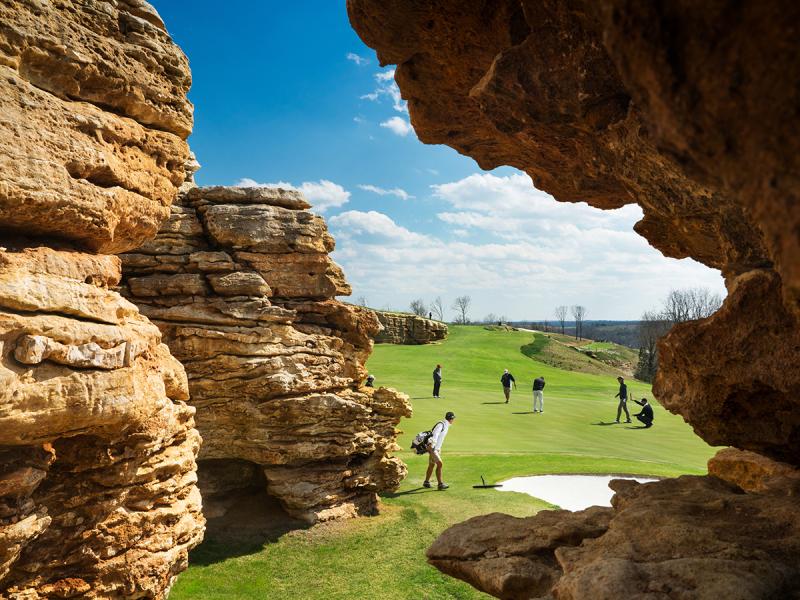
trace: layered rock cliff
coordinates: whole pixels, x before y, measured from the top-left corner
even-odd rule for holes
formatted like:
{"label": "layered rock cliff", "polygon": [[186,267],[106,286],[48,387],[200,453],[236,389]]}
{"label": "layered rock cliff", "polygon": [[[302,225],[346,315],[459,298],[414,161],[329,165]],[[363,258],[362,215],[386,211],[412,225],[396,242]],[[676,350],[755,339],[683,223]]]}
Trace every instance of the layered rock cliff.
{"label": "layered rock cliff", "polygon": [[360,387],[366,375],[364,364],[380,325],[372,311],[337,301],[334,297],[351,292],[340,269],[327,255],[335,245],[322,218],[314,215],[300,193],[276,188],[194,188],[183,195],[155,240],[124,256],[125,283],[122,289],[161,330],[166,344],[187,369],[192,404],[197,408],[197,423],[204,440],[199,471],[204,492],[218,497],[265,482],[267,494],[278,499],[291,515],[310,521],[375,512],[380,491],[395,489],[407,471],[402,462],[388,455],[395,447],[395,427],[401,417],[411,415],[407,397],[392,390]]}
{"label": "layered rock cliff", "polygon": [[426,344],[446,338],[448,331],[447,324],[411,314],[380,311],[374,311],[382,328],[374,337],[375,343],[384,343],[408,345]]}
{"label": "layered rock cliff", "polygon": [[192,114],[186,95],[191,80],[186,58],[170,39],[157,13],[142,0],[36,2],[7,0],[0,3],[0,257],[0,565],[1,595],[12,598],[162,598],[187,561],[188,550],[200,541],[204,529],[194,463],[200,440],[193,423],[185,372],[161,342],[160,331],[113,289],[121,277],[120,260],[108,253],[131,249],[155,233],[183,179]]}
{"label": "layered rock cliff", "polygon": [[[507,164],[528,172],[537,187],[566,202],[584,201],[602,210],[636,202],[645,215],[634,229],[668,257],[691,257],[723,272],[729,294],[721,310],[706,320],[678,325],[660,345],[660,370],[653,390],[665,408],[682,415],[701,437],[714,444],[728,444],[800,466],[800,309],[800,225],[798,129],[800,54],[786,50],[786,40],[795,39],[800,7],[790,2],[641,3],[630,0],[572,1],[503,0],[489,5],[451,0],[395,2],[347,0],[351,23],[367,44],[377,49],[381,64],[397,64],[396,77],[418,137],[426,143],[444,143],[476,159],[483,169]],[[741,497],[743,488],[723,486],[711,479],[682,479],[620,491],[608,528],[600,527],[598,540],[580,547],[600,548],[620,566],[618,583],[596,587],[591,552],[541,551],[531,561],[497,563],[497,577],[524,579],[523,591],[504,592],[467,568],[475,554],[460,554],[461,567],[445,567],[484,589],[511,598],[551,594],[559,598],[605,597],[643,593],[680,597],[771,597],[797,587],[796,570],[782,568],[797,559],[796,546],[770,543],[771,531],[796,531],[797,518],[786,510],[780,494]],[[708,561],[688,546],[677,542],[688,511],[696,510],[692,492],[708,500],[709,518],[733,529],[732,512],[758,511],[760,526],[729,546],[733,560],[746,559],[764,578],[763,585],[753,587],[740,576],[725,582],[725,549],[709,553]],[[636,544],[612,534],[625,528],[633,499],[641,522],[659,522],[652,552],[638,553]],[[690,580],[656,566],[667,554],[706,574]],[[551,548],[580,544],[584,534],[560,534],[547,541]],[[534,588],[529,574],[546,566],[549,584]],[[510,524],[503,535],[517,540],[518,532]],[[549,516],[531,520],[546,529]],[[684,583],[671,592],[668,581]]]}

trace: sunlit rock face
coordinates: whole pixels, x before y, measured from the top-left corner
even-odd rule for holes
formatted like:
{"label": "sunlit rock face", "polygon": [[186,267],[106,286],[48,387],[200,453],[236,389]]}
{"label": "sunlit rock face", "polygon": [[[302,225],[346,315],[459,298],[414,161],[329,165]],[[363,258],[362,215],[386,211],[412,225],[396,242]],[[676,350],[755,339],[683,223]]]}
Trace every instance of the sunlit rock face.
{"label": "sunlit rock face", "polygon": [[445,339],[448,332],[447,324],[411,314],[382,311],[374,311],[382,328],[374,337],[375,343],[386,343],[406,345],[412,345],[425,344]]}
{"label": "sunlit rock face", "polygon": [[121,262],[109,253],[133,248],[155,234],[184,178],[184,164],[189,154],[185,140],[192,126],[191,106],[185,96],[191,80],[185,56],[171,41],[154,9],[143,1],[49,2],[8,0],[0,5],[0,331],[0,587],[9,598],[164,598],[174,578],[187,564],[188,550],[200,541],[203,529],[195,461],[201,439],[194,426],[185,371],[162,342],[159,330],[113,289],[121,278]]}
{"label": "sunlit rock face", "polygon": [[[634,229],[668,257],[693,258],[722,272],[729,292],[722,309],[706,320],[679,325],[662,342],[660,368],[653,391],[666,408],[683,416],[701,437],[714,444],[738,446],[797,467],[800,462],[800,270],[800,222],[798,128],[800,54],[787,50],[785,39],[795,39],[800,7],[796,3],[714,2],[701,6],[672,3],[667,5],[618,0],[568,2],[508,0],[492,3],[347,0],[351,23],[365,42],[377,50],[381,64],[397,64],[396,77],[418,136],[426,143],[444,143],[476,159],[483,169],[507,164],[528,172],[537,187],[566,202],[584,201],[602,210],[637,202],[645,215]],[[770,555],[780,566],[797,559],[795,546],[769,543],[767,526],[736,542],[745,548],[749,542],[766,584],[753,587],[737,576],[733,589],[712,574],[718,570],[708,564],[709,576],[692,580],[677,597],[736,597],[771,597],[797,586],[796,571],[769,568]],[[642,485],[642,501],[673,484],[678,494],[694,489],[726,508],[711,518],[723,525],[740,502],[759,507],[761,518],[778,529],[796,530],[796,518],[781,508],[783,501],[738,485],[680,479],[678,483]],[[590,592],[589,581],[558,573],[589,568],[590,553],[555,551],[557,576],[545,591],[503,592],[495,585],[492,592],[505,597],[616,597],[613,586]],[[589,545],[632,561],[657,561],[668,553],[673,534],[666,523],[660,549],[644,557],[605,534]],[[629,585],[628,592],[670,594],[663,582],[676,573],[630,572],[648,585]],[[658,508],[674,520],[675,536],[689,504]],[[480,587],[480,577],[451,566],[446,568]],[[673,555],[696,559],[696,553],[676,542]],[[624,520],[621,497],[608,530]],[[508,563],[503,568],[510,579],[525,570]],[[642,519],[655,519],[657,512],[644,507]]]}
{"label": "sunlit rock face", "polygon": [[[204,440],[200,460],[246,462],[263,468],[268,493],[278,499],[291,515],[310,521],[373,513],[377,507],[377,492],[396,489],[406,472],[404,464],[388,454],[397,448],[395,425],[411,411],[406,397],[391,390],[360,387],[367,374],[364,366],[380,324],[372,311],[340,302],[334,297],[351,293],[340,268],[327,256],[335,246],[323,219],[312,213],[300,193],[278,188],[194,188],[183,195],[156,239],[124,257],[125,282],[122,291],[161,329],[166,344],[187,369],[192,404],[197,408],[197,423]],[[202,478],[217,497],[228,488],[234,493],[248,482],[224,481],[210,473]]]}

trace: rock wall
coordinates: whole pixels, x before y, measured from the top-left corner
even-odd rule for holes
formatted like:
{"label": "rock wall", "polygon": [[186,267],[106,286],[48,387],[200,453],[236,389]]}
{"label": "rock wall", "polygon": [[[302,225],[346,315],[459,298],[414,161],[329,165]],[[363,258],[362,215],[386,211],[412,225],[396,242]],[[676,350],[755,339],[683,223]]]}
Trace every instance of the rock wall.
{"label": "rock wall", "polygon": [[204,441],[200,456],[200,475],[205,494],[223,496],[253,484],[263,471],[268,494],[277,498],[292,516],[313,521],[375,512],[380,491],[396,489],[406,472],[404,464],[388,454],[395,449],[395,427],[402,416],[411,416],[407,397],[392,390],[360,387],[366,375],[364,366],[380,324],[372,311],[337,301],[334,297],[351,293],[340,269],[327,255],[335,246],[323,220],[306,209],[310,207],[298,192],[277,189],[212,187],[190,189],[172,209],[172,215],[153,241],[124,256],[125,283],[122,290],[161,330],[166,344],[187,369],[192,404],[197,408],[197,424]]}
{"label": "rock wall", "polygon": [[185,96],[191,80],[186,58],[172,42],[155,10],[142,0],[36,2],[5,0],[0,6],[0,341],[0,591],[7,598],[163,598],[177,573],[186,567],[188,550],[199,542],[204,531],[194,465],[200,439],[193,423],[185,372],[161,342],[160,332],[133,305],[111,289],[121,277],[120,259],[109,254],[130,249],[155,234],[184,178],[193,109]]}
{"label": "rock wall", "polygon": [[380,311],[374,311],[382,327],[373,339],[377,343],[384,343],[410,345],[423,344],[445,339],[448,332],[447,324],[411,314]]}
{"label": "rock wall", "polygon": [[[601,210],[639,203],[645,216],[634,228],[666,256],[694,259],[723,272],[729,294],[721,310],[709,318],[676,326],[660,345],[660,368],[653,391],[666,408],[683,416],[701,437],[714,444],[730,444],[793,465],[800,465],[800,289],[800,222],[798,129],[800,54],[786,51],[785,40],[794,38],[800,5],[789,2],[640,3],[632,0],[572,1],[503,0],[488,6],[451,0],[395,2],[347,0],[351,22],[364,41],[377,50],[381,64],[397,64],[396,77],[418,136],[426,143],[444,143],[477,160],[482,169],[507,164],[528,172],[536,186],[563,202],[585,201]],[[770,531],[796,531],[797,519],[786,511],[782,492],[743,496],[740,485],[724,486],[714,479],[680,479],[635,488],[619,486],[615,509],[591,536],[571,530],[550,537],[541,559],[495,562],[496,576],[511,584],[519,577],[523,591],[493,585],[466,565],[481,549],[478,520],[468,527],[472,554],[460,553],[458,568],[438,550],[431,550],[434,563],[503,598],[551,594],[559,598],[609,598],[639,593],[700,597],[776,597],[799,586],[796,577],[796,546],[782,538],[773,544]],[[757,585],[744,575],[716,576],[727,571],[724,544],[696,544],[709,552],[706,559],[679,536],[695,506],[694,491],[718,532],[736,530],[735,511],[758,511],[760,525],[730,543],[732,558],[749,562],[762,577]],[[636,551],[638,539],[622,535],[632,515],[655,527],[647,553]],[[613,558],[614,576],[598,579],[591,548]],[[658,562],[667,557],[684,560],[698,575],[688,578]],[[502,534],[508,541],[521,538],[510,522]],[[544,514],[531,520],[533,529],[550,527]],[[543,584],[534,586],[529,575],[543,569]],[[577,517],[585,524],[594,524],[595,515]]]}

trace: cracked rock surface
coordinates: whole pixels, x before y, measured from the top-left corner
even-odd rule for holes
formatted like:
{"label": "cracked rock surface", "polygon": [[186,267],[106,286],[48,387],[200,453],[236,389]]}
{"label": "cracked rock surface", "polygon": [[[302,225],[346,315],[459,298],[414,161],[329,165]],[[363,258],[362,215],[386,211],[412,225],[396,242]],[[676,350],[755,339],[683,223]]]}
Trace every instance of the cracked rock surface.
{"label": "cracked rock surface", "polygon": [[188,551],[200,542],[204,527],[195,461],[201,440],[194,424],[185,371],[161,341],[160,331],[112,288],[121,280],[121,260],[109,254],[134,247],[155,234],[184,178],[184,165],[189,155],[185,140],[192,126],[191,105],[185,97],[191,80],[185,56],[172,42],[155,10],[143,0],[77,1],[3,0],[0,4],[0,416],[0,596],[17,600],[48,598],[164,598],[178,573],[187,567]]}
{"label": "cracked rock surface", "polygon": [[[528,172],[536,186],[564,202],[585,202],[602,210],[638,203],[644,214],[634,229],[667,257],[692,258],[722,272],[729,293],[721,309],[709,318],[676,326],[662,341],[654,393],[663,406],[683,417],[705,441],[755,452],[764,465],[748,454],[722,455],[711,462],[711,477],[657,482],[634,489],[620,483],[607,531],[590,539],[555,544],[528,554],[503,556],[505,542],[518,538],[519,523],[495,517],[469,522],[445,532],[428,555],[435,565],[497,596],[512,598],[773,598],[797,596],[797,518],[789,507],[796,499],[796,476],[762,474],[800,466],[800,214],[799,91],[800,54],[787,49],[800,21],[800,4],[789,2],[676,2],[509,0],[496,2],[347,0],[350,21],[363,40],[376,50],[381,64],[397,64],[395,78],[409,106],[411,122],[422,142],[446,144],[475,159],[484,170],[506,164]],[[524,525],[534,537],[553,520],[543,513]],[[483,542],[479,528],[491,525],[495,540]],[[462,551],[468,542],[480,550]],[[570,524],[575,516],[559,516]]]}
{"label": "cracked rock surface", "polygon": [[445,339],[448,332],[447,324],[411,314],[374,311],[382,327],[373,340],[377,343],[385,343],[410,345],[423,344]]}
{"label": "cracked rock surface", "polygon": [[192,404],[197,408],[197,423],[204,440],[200,455],[201,480],[214,495],[236,494],[248,481],[213,480],[223,460],[230,460],[231,470],[250,477],[241,460],[257,465],[266,477],[266,490],[293,516],[310,522],[376,512],[379,492],[396,489],[406,472],[405,465],[389,453],[397,449],[395,428],[401,417],[411,415],[407,397],[392,390],[364,388],[365,364],[380,324],[372,311],[340,302],[333,297],[351,293],[341,270],[327,255],[335,246],[323,219],[307,210],[309,206],[298,192],[267,188],[208,187],[190,189],[172,209],[172,214],[154,240],[123,256],[125,279],[122,291],[161,329],[166,344],[187,369]]}

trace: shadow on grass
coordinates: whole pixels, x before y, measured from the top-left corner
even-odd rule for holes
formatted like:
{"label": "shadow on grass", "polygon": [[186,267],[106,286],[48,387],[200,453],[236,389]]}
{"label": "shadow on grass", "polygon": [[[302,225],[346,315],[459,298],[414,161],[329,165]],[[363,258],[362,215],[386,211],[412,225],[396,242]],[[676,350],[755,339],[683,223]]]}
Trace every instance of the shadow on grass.
{"label": "shadow on grass", "polygon": [[535,412],[533,411],[528,411],[524,412],[513,412],[510,414],[518,415],[531,414],[535,414]]}
{"label": "shadow on grass", "polygon": [[615,421],[613,422],[607,422],[599,421],[601,422],[593,423],[592,424],[592,425],[599,426],[606,426],[619,424],[619,423]]}
{"label": "shadow on grass", "polygon": [[631,427],[627,427],[624,429],[633,430],[637,430],[650,429],[653,427],[639,426],[635,426]]}
{"label": "shadow on grass", "polygon": [[401,496],[419,494],[433,492],[438,492],[439,490],[432,488],[417,487],[417,488],[410,489],[402,492],[382,492],[381,497],[392,498],[403,497]]}
{"label": "shadow on grass", "polygon": [[507,403],[503,401],[500,401],[496,402],[483,402],[480,404],[487,405],[498,405],[507,404]]}
{"label": "shadow on grass", "polygon": [[425,396],[423,397],[412,397],[409,399],[413,400],[432,399],[437,399],[432,396]]}
{"label": "shadow on grass", "polygon": [[217,504],[204,498],[204,511],[208,514],[222,513],[222,516],[208,517],[204,541],[190,552],[189,559],[190,564],[206,566],[235,557],[249,555],[262,551],[265,545],[276,542],[284,535],[292,531],[309,528],[311,525],[301,520],[293,518],[284,511],[276,500],[263,492],[246,492],[233,500]]}

